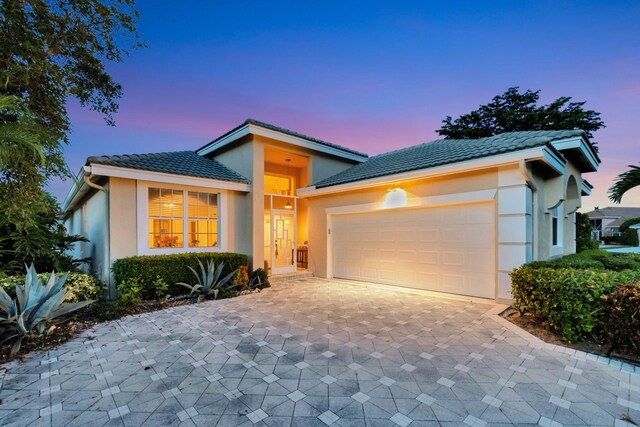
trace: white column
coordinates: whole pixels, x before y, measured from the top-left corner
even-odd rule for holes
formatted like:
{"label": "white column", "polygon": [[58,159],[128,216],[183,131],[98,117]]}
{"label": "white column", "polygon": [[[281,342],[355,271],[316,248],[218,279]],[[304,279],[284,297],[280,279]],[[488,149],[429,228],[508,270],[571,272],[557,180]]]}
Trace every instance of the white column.
{"label": "white column", "polygon": [[497,204],[497,239],[498,281],[497,300],[511,300],[511,283],[509,274],[513,269],[533,260],[533,249],[532,192],[527,185],[518,168],[514,168],[503,168],[499,169]]}

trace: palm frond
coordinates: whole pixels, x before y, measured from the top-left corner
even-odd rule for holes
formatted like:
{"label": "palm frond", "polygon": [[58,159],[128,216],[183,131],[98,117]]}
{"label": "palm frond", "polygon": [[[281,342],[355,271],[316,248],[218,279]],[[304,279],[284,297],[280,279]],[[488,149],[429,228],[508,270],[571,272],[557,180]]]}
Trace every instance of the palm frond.
{"label": "palm frond", "polygon": [[616,203],[620,203],[624,194],[634,188],[640,186],[640,166],[629,165],[629,170],[619,175],[612,186],[609,190],[609,199]]}

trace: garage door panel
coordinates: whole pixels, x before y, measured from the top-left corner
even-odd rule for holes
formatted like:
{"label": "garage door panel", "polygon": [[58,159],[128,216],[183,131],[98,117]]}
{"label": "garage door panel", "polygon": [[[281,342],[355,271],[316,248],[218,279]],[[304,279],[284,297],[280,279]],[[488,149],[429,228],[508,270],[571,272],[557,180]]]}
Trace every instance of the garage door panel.
{"label": "garage door panel", "polygon": [[441,257],[442,261],[442,264],[449,266],[454,266],[458,267],[460,266],[464,266],[465,257],[463,252],[443,252]]}
{"label": "garage door panel", "polygon": [[440,262],[440,255],[438,251],[420,251],[418,252],[419,256],[419,263],[422,264],[439,264]]}
{"label": "garage door panel", "polygon": [[380,211],[368,213],[341,215],[333,216],[333,277],[369,281],[415,288],[491,298],[495,296],[495,209],[493,203],[479,203],[473,205]]}

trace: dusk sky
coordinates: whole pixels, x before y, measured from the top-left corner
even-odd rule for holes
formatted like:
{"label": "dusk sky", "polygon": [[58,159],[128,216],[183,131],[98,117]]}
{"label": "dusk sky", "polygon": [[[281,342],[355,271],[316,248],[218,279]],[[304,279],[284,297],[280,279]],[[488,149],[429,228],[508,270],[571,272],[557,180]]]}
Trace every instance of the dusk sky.
{"label": "dusk sky", "polygon": [[[65,154],[75,173],[89,155],[156,152],[196,149],[250,117],[365,152],[371,155],[436,139],[436,131],[446,115],[456,116],[471,111],[512,86],[541,91],[544,104],[564,95],[587,101],[586,108],[599,110],[607,127],[595,133],[603,162],[598,173],[584,175],[596,187],[592,196],[583,199],[583,210],[610,205],[606,193],[614,177],[640,159],[640,1],[490,1],[407,1],[237,2],[140,0],[140,33],[149,48],[133,51],[124,63],[108,67],[124,90],[115,127],[107,127],[100,115],[70,104],[73,133]],[[62,201],[71,183],[52,182],[49,189]],[[640,206],[640,190],[633,190],[622,200],[624,206]]]}

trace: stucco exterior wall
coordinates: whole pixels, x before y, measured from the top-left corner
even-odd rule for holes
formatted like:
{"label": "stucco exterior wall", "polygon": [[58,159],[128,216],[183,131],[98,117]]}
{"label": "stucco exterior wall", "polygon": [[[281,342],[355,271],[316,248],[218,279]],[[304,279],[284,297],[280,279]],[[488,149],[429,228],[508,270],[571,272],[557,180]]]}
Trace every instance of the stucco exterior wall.
{"label": "stucco exterior wall", "polygon": [[[108,199],[107,192],[99,191],[95,191],[85,202],[83,212],[87,216],[82,220],[86,225],[86,229],[83,235],[90,240],[83,245],[86,249],[83,251],[85,256],[89,256],[92,258],[90,266],[91,273],[101,280],[108,282],[110,278],[109,245],[108,224]],[[109,192],[109,184],[107,183],[104,188]]]}
{"label": "stucco exterior wall", "polygon": [[[534,189],[533,204],[536,229],[534,248],[534,260],[546,260],[569,254],[575,253],[575,212],[581,205],[580,189],[583,182],[581,174],[573,164],[567,163],[564,175],[549,177],[545,172],[533,167],[528,168]],[[554,206],[558,206],[561,213],[561,228],[560,245],[554,246],[552,240],[552,218],[551,211]],[[572,176],[578,191],[577,198],[568,193],[569,181]]]}
{"label": "stucco exterior wall", "polygon": [[215,154],[214,159],[243,175],[251,181],[251,190],[247,195],[234,194],[230,199],[229,205],[235,204],[244,211],[229,211],[230,217],[233,216],[233,230],[239,232],[234,238],[229,240],[230,247],[237,247],[239,252],[249,255],[250,268],[255,269],[264,267],[264,172],[265,168],[264,157],[264,139],[248,136],[245,140],[231,148]]}
{"label": "stucco exterior wall", "polygon": [[355,163],[327,156],[320,153],[317,153],[310,157],[310,168],[309,166],[310,175],[308,178],[310,185],[312,185],[349,168],[353,166]]}
{"label": "stucco exterior wall", "polygon": [[136,239],[137,233],[136,202],[136,180],[117,178],[109,178],[109,234],[111,243],[110,252],[110,263],[121,258],[137,255],[137,250]]}
{"label": "stucco exterior wall", "polygon": [[395,183],[391,186],[383,185],[372,188],[308,198],[309,226],[309,267],[318,277],[327,277],[327,219],[326,208],[365,204],[382,204],[390,188],[400,188],[406,191],[408,198],[419,197],[435,196],[484,190],[497,188],[498,182],[498,169],[490,169],[480,172],[455,175],[439,178],[417,180]]}

